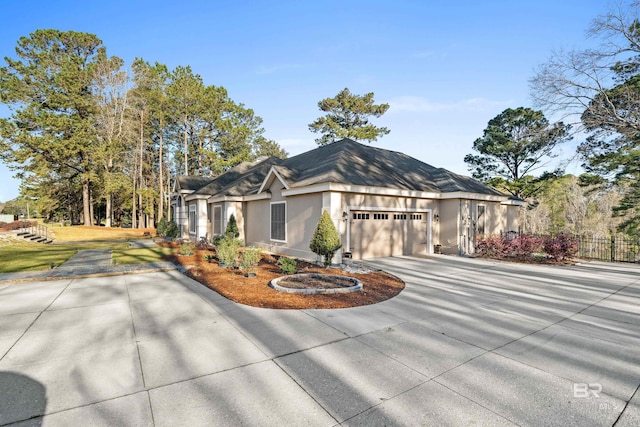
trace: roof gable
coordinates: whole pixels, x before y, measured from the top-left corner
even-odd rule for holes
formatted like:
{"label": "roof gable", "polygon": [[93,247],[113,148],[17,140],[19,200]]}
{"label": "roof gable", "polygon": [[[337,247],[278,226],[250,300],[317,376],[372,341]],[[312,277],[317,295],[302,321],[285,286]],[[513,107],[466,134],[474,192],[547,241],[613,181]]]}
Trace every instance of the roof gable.
{"label": "roof gable", "polygon": [[264,160],[252,163],[246,162],[231,169],[218,177],[207,185],[198,189],[196,193],[201,194],[221,196],[240,196],[257,193],[257,192],[272,166],[276,165],[282,161],[282,160],[275,157],[271,157]]}

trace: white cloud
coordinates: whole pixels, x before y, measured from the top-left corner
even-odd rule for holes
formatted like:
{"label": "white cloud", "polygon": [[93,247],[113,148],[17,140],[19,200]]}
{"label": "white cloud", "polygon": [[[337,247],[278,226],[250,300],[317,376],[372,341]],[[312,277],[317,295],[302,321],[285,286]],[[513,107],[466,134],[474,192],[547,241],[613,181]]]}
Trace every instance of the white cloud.
{"label": "white cloud", "polygon": [[507,107],[512,101],[508,100],[504,101],[490,100],[483,98],[472,98],[446,103],[433,102],[424,97],[412,96],[399,96],[386,101],[390,106],[389,113],[398,112],[405,112],[428,113],[457,110],[468,111],[483,111],[500,107]]}

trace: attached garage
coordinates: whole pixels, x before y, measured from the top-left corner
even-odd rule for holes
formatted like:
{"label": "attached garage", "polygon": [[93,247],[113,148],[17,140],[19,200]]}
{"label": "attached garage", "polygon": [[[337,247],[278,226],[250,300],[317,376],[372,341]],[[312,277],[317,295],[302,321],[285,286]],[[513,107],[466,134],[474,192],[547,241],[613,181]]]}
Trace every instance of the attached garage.
{"label": "attached garage", "polygon": [[350,212],[349,225],[349,248],[355,259],[360,259],[389,256],[425,254],[430,246],[430,235],[429,231],[430,215],[429,211],[413,212],[401,212],[370,210],[355,210]]}
{"label": "attached garage", "polygon": [[195,224],[199,237],[215,235],[224,230],[231,213],[235,215],[241,234],[247,245],[257,245],[270,251],[306,259],[317,259],[310,249],[310,243],[321,215],[328,212],[339,234],[341,246],[334,261],[339,261],[345,252],[351,252],[355,259],[394,256],[428,254],[433,252],[435,242],[442,253],[454,254],[472,252],[474,236],[481,234],[491,234],[518,229],[519,207],[524,201],[510,199],[507,195],[474,179],[432,166],[402,153],[373,147],[346,138],[287,159],[273,157],[238,164],[217,177],[204,178],[179,176],[175,181],[173,203],[177,212],[193,203],[198,203],[196,211],[185,212],[183,237],[196,238],[195,233],[189,233],[187,215],[198,217],[190,223]]}

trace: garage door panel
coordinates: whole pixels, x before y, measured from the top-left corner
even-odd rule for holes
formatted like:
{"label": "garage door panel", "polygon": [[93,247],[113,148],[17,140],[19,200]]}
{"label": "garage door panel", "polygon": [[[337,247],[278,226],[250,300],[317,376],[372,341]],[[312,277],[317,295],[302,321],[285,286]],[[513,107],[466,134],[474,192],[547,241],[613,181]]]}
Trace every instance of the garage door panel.
{"label": "garage door panel", "polygon": [[427,213],[412,213],[407,216],[406,226],[407,230],[407,238],[405,242],[404,253],[405,255],[418,254],[422,254],[426,253],[427,243]]}
{"label": "garage door panel", "polygon": [[353,211],[350,218],[350,249],[356,259],[426,253],[427,227],[427,213],[392,212],[376,211]]}
{"label": "garage door panel", "polygon": [[351,250],[356,258],[367,258],[389,256],[393,255],[393,243],[391,238],[393,233],[393,224],[389,219],[388,213],[378,212],[353,212],[351,220]]}

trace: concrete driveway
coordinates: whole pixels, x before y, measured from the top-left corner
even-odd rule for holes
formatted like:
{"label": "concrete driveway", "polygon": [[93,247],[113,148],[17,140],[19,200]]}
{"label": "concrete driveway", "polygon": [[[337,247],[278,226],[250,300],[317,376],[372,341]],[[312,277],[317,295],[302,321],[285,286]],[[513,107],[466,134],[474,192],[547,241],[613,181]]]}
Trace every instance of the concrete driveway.
{"label": "concrete driveway", "polygon": [[640,426],[640,267],[597,263],[577,266],[518,265],[441,256],[428,258],[384,258],[369,263],[404,278],[408,287],[396,298],[373,306],[336,310],[279,311],[242,306],[229,301],[175,271],[107,277],[0,285],[0,425],[23,421],[20,425],[319,425],[479,425]]}

